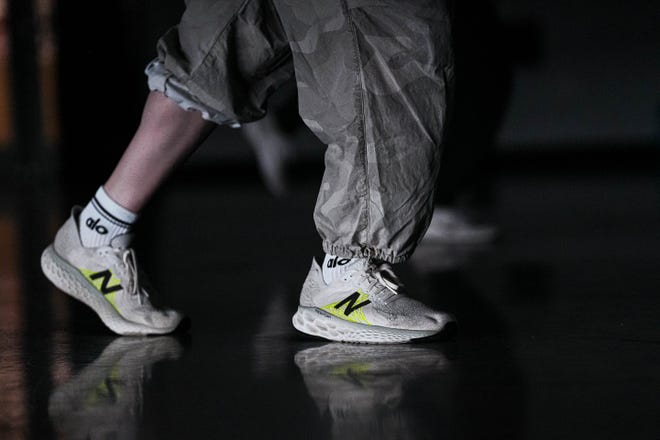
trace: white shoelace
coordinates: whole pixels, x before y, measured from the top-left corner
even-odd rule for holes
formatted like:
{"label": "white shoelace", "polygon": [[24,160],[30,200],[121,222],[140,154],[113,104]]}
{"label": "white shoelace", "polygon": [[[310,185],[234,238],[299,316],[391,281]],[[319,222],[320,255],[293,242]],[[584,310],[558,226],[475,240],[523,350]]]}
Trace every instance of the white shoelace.
{"label": "white shoelace", "polygon": [[[133,295],[137,295],[139,290],[139,274],[137,269],[137,265],[134,251],[132,249],[128,249],[123,252],[122,256],[122,260],[127,270],[129,276],[128,285],[128,292]],[[140,303],[141,305],[141,296],[138,296]]]}
{"label": "white shoelace", "polygon": [[[374,288],[374,294],[379,295],[386,291],[390,294],[382,300],[387,303],[390,299],[399,294],[399,289],[403,287],[403,285],[393,271],[390,265],[386,263],[377,264],[373,263],[370,263],[365,272],[366,277],[371,280],[369,287],[370,292]],[[383,286],[378,290],[377,285]]]}
{"label": "white shoelace", "polygon": [[122,284],[126,284],[124,287],[129,294],[136,296],[140,305],[143,305],[144,298],[148,298],[148,294],[144,289],[140,288],[139,279],[139,273],[135,253],[133,249],[120,249],[109,247],[105,248],[117,258],[121,260],[123,266],[126,270],[128,280],[123,280]]}

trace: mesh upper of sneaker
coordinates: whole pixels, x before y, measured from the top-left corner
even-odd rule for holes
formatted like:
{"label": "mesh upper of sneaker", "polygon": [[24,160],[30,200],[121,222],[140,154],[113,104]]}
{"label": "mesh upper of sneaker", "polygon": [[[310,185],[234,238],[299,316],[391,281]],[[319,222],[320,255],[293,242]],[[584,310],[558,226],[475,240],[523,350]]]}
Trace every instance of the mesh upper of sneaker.
{"label": "mesh upper of sneaker", "polygon": [[78,231],[78,225],[77,218],[80,211],[80,207],[75,207],[70,217],[58,232],[55,241],[55,250],[60,256],[79,271],[89,280],[89,275],[94,273],[98,274],[108,269],[121,285],[122,289],[105,296],[114,306],[121,316],[126,320],[152,327],[167,328],[178,324],[182,317],[178,312],[154,306],[148,292],[154,293],[143,274],[138,267],[134,251],[129,247],[132,237],[128,234],[115,237],[110,245],[93,248],[87,248],[82,245]]}
{"label": "mesh upper of sneaker", "polygon": [[323,307],[341,300],[355,291],[360,291],[368,295],[369,303],[363,306],[361,310],[369,324],[393,328],[413,330],[440,330],[447,321],[447,315],[432,309],[420,302],[407,296],[404,292],[404,287],[387,263],[377,264],[364,260],[347,270],[342,279],[327,284],[323,282],[318,266],[314,261],[301,295],[301,304]]}
{"label": "mesh upper of sneaker", "polygon": [[[371,323],[378,325],[385,325],[389,327],[422,330],[433,330],[440,327],[444,324],[444,318],[442,314],[428,307],[421,302],[407,296],[404,292],[404,287],[392,271],[390,266],[385,263],[367,270],[368,278],[375,278],[375,282],[371,279],[369,284],[370,288],[367,292],[372,300],[371,307],[375,313],[365,310],[367,317],[371,317]],[[395,283],[396,289],[390,287],[390,283]],[[382,323],[381,318],[385,318],[385,323]]]}
{"label": "mesh upper of sneaker", "polygon": [[134,250],[130,248],[119,248],[111,246],[97,248],[97,255],[102,259],[104,264],[110,269],[120,281],[123,289],[117,292],[113,303],[121,315],[126,319],[153,327],[166,327],[171,325],[174,319],[179,319],[177,311],[157,308],[152,304],[148,290],[144,282],[144,275],[138,268]]}

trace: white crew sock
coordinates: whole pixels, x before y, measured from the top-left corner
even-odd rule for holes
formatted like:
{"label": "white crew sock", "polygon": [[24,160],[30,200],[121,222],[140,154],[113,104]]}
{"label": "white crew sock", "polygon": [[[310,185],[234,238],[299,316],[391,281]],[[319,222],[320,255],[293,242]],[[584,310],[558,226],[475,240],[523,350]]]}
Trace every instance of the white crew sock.
{"label": "white crew sock", "polygon": [[347,258],[335,256],[336,255],[326,254],[324,260],[322,268],[322,274],[324,282],[328,284],[341,277],[346,271],[349,268],[362,259],[356,258]]}
{"label": "white crew sock", "polygon": [[79,220],[79,227],[80,235],[83,246],[88,247],[97,247],[111,244],[111,240],[115,237],[129,232],[133,224],[137,218],[137,214],[128,210],[112,200],[101,186],[97,191],[95,195],[81,212]]}

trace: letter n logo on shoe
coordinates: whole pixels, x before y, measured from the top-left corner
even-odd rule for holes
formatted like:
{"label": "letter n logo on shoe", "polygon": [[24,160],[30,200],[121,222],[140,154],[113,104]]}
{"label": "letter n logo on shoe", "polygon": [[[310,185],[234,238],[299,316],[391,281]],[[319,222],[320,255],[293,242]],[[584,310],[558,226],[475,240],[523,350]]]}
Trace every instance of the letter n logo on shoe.
{"label": "letter n logo on shoe", "polygon": [[364,314],[364,312],[361,308],[371,303],[368,295],[358,290],[342,300],[338,302],[326,305],[322,309],[342,319],[348,320],[348,321],[370,325]]}
{"label": "letter n logo on shoe", "polygon": [[107,295],[123,289],[122,288],[120,280],[108,269],[99,272],[95,272],[85,269],[80,269],[81,272],[95,288],[103,294]]}
{"label": "letter n logo on shoe", "polygon": [[115,303],[116,292],[122,290],[121,281],[108,269],[102,271],[96,272],[81,268],[80,271],[85,277],[98,291],[102,293],[107,301],[119,312]]}

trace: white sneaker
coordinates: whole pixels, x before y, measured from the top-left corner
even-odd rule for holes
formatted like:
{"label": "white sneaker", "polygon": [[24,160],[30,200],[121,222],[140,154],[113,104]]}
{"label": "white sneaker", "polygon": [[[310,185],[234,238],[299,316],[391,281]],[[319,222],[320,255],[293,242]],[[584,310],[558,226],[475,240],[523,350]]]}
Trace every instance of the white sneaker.
{"label": "white sneaker", "polygon": [[43,252],[41,259],[42,270],[49,280],[58,288],[92,308],[98,315],[104,324],[114,332],[121,335],[165,334],[174,331],[182,321],[183,317],[178,311],[156,308],[152,303],[139,271],[133,249],[129,248],[130,235],[117,236],[109,246],[90,248],[84,247],[81,242],[78,227],[78,219],[81,209],[75,206],[70,217],[57,233],[54,243]]}
{"label": "white sneaker", "polygon": [[339,278],[327,284],[323,281],[322,270],[313,258],[311,268],[302,288],[299,307],[292,320],[295,328],[304,333],[333,341],[346,342],[381,343],[402,343],[421,338],[432,336],[455,327],[454,319],[450,315],[433,310],[416,300],[409,298],[402,292],[403,287],[388,264],[376,264],[365,259],[355,260]]}
{"label": "white sneaker", "polygon": [[433,212],[433,216],[428,229],[423,239],[423,242],[431,243],[460,244],[478,244],[490,242],[496,238],[497,233],[497,229],[493,224],[475,222],[458,209],[436,207]]}

